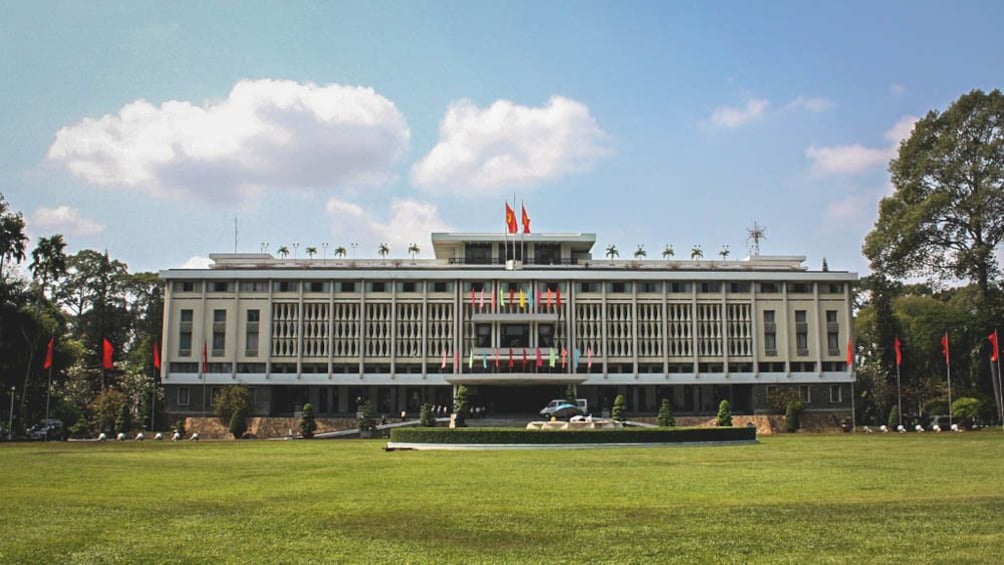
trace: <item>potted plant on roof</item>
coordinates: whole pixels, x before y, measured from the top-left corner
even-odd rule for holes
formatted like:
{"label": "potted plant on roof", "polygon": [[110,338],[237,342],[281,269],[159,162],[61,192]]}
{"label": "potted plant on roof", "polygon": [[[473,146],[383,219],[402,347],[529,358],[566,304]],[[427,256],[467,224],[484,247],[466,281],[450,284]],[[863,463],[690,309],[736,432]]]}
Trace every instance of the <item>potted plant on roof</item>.
{"label": "potted plant on roof", "polygon": [[612,265],[614,257],[619,257],[619,252],[614,244],[612,244],[607,247],[606,251],[606,255],[610,260]]}
{"label": "potted plant on roof", "polygon": [[390,249],[387,243],[381,243],[378,248],[378,253],[384,261],[389,253]]}
{"label": "potted plant on roof", "polygon": [[699,244],[695,244],[691,251],[691,260],[699,260],[703,258],[703,250]]}
{"label": "potted plant on roof", "polygon": [[408,252],[411,253],[412,261],[414,264],[416,255],[420,253],[420,247],[415,243],[411,243],[408,248]]}

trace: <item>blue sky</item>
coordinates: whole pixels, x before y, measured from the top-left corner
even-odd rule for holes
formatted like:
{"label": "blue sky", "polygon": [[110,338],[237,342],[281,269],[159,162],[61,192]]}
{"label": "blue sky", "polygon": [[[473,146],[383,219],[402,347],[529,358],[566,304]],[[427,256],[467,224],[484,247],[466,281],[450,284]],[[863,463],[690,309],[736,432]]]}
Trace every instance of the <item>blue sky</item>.
{"label": "blue sky", "polygon": [[1000,2],[402,2],[287,3],[11,2],[0,20],[0,192],[26,216],[31,237],[63,233],[71,250],[101,248],[140,271],[196,264],[210,253],[233,251],[233,218],[239,218],[238,251],[316,246],[358,244],[359,256],[375,256],[378,243],[390,242],[392,256],[406,256],[407,243],[417,242],[430,257],[429,231],[501,232],[505,198],[525,201],[536,232],[595,232],[598,240],[594,255],[614,243],[625,257],[643,243],[652,259],[671,243],[680,257],[700,243],[709,259],[725,244],[742,257],[753,221],[768,228],[764,254],[806,255],[815,270],[825,256],[832,269],[868,272],[860,243],[875,220],[878,199],[892,190],[885,166],[915,118],[948,105],[966,91],[1001,87],[1004,7]]}

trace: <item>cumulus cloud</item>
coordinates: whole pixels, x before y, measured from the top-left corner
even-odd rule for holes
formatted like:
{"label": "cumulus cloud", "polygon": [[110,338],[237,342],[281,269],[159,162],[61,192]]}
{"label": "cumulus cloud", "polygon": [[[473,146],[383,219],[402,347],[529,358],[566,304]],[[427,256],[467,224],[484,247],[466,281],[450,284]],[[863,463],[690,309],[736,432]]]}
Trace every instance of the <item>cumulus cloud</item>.
{"label": "cumulus cloud", "polygon": [[732,128],[741,126],[751,121],[762,119],[770,105],[768,99],[750,99],[745,108],[740,108],[727,106],[723,106],[715,109],[712,113],[710,120],[713,125]]}
{"label": "cumulus cloud", "polygon": [[497,192],[516,186],[529,186],[549,181],[570,173],[588,170],[598,158],[608,153],[604,145],[606,134],[597,124],[586,105],[565,97],[553,96],[544,107],[527,107],[505,100],[498,100],[486,109],[480,109],[468,100],[455,101],[450,105],[440,125],[440,139],[436,146],[412,168],[411,178],[414,185],[433,192],[446,193]]}
{"label": "cumulus cloud", "polygon": [[887,146],[882,148],[871,148],[858,144],[823,147],[810,146],[805,150],[805,155],[812,163],[812,173],[819,176],[835,174],[854,174],[863,172],[885,164],[896,155],[900,142],[909,136],[918,118],[911,116],[904,116],[885,133],[884,137],[891,143]]}
{"label": "cumulus cloud", "polygon": [[393,103],[370,88],[331,84],[322,86],[283,80],[248,80],[237,82],[225,100],[198,105],[185,101],[167,101],[158,107],[142,99],[123,106],[117,114],[85,119],[58,131],[47,158],[66,167],[72,174],[92,184],[105,187],[122,187],[157,196],[227,202],[239,201],[270,187],[301,189],[378,184],[392,177],[391,167],[407,147],[410,135],[406,122]]}
{"label": "cumulus cloud", "polygon": [[391,202],[389,213],[384,220],[356,204],[332,197],[326,202],[326,212],[333,224],[333,234],[343,240],[350,238],[362,247],[359,258],[376,256],[377,246],[381,243],[387,243],[391,251],[390,256],[407,257],[407,249],[411,243],[417,243],[426,257],[432,257],[431,242],[427,239],[430,233],[452,231],[454,229],[439,217],[438,209],[435,205],[410,199],[396,199]]}
{"label": "cumulus cloud", "polygon": [[35,210],[30,219],[33,228],[48,232],[57,233],[69,236],[93,236],[101,233],[106,229],[104,225],[81,215],[76,209],[65,205],[54,208],[41,207]]}
{"label": "cumulus cloud", "polygon": [[785,106],[786,109],[800,109],[812,112],[821,112],[829,109],[835,106],[835,103],[827,98],[798,96]]}
{"label": "cumulus cloud", "polygon": [[209,257],[197,256],[192,256],[185,261],[180,267],[182,269],[208,269],[213,261]]}

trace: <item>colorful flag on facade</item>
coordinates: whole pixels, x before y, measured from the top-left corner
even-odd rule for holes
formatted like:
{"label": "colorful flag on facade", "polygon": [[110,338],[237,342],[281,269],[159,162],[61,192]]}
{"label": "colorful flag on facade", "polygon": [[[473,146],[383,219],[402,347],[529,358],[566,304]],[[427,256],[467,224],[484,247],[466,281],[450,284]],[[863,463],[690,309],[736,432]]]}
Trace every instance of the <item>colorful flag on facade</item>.
{"label": "colorful flag on facade", "polygon": [[853,342],[850,340],[848,340],[847,347],[847,366],[849,371],[853,365],[853,361],[854,357],[853,352]]}
{"label": "colorful flag on facade", "polygon": [[441,366],[441,370],[445,370],[446,369],[447,361],[447,352],[445,348],[444,348],[442,352]]}
{"label": "colorful flag on facade", "polygon": [[495,311],[495,307],[496,301],[494,292],[491,292],[490,295],[491,296],[490,301],[490,311],[494,312]]}
{"label": "colorful flag on facade", "polygon": [[531,220],[528,214],[524,203],[522,206],[521,217],[523,229],[523,234],[531,234],[530,226]]}
{"label": "colorful flag on facade", "polygon": [[988,340],[992,343],[991,361],[998,361],[999,357],[998,334],[997,329],[993,333],[988,336]]}
{"label": "colorful flag on facade", "polygon": [[113,357],[114,349],[112,345],[107,338],[103,338],[103,361],[102,365],[104,369],[113,369]]}
{"label": "colorful flag on facade", "polygon": [[950,358],[949,341],[948,334],[946,331],[941,339],[941,343],[944,357],[947,365],[950,363]]}
{"label": "colorful flag on facade", "polygon": [[555,291],[556,295],[556,304],[559,309],[562,305],[562,302],[560,290],[560,287],[556,287]]}
{"label": "colorful flag on facade", "polygon": [[553,301],[552,290],[549,286],[547,289],[546,305],[549,307],[553,305]]}
{"label": "colorful flag on facade", "polygon": [[510,305],[515,303],[514,298],[514,291],[515,293],[514,287],[510,286],[509,289],[509,301]]}
{"label": "colorful flag on facade", "polygon": [[526,348],[522,348],[522,366],[524,370],[525,370],[527,363],[527,353]]}
{"label": "colorful flag on facade", "polygon": [[474,358],[473,351],[473,347],[469,354],[468,366],[472,369],[473,367],[473,362]]}
{"label": "colorful flag on facade", "polygon": [[520,289],[519,300],[519,304],[521,309],[525,308],[526,304],[526,296],[522,288]]}
{"label": "colorful flag on facade", "polygon": [[46,356],[45,357],[43,367],[45,369],[50,369],[52,366],[53,360],[54,338],[55,337],[51,337],[48,343]]}
{"label": "colorful flag on facade", "polygon": [[153,348],[153,365],[155,369],[161,369],[160,344],[154,341]]}
{"label": "colorful flag on facade", "polygon": [[488,364],[487,363],[487,352],[483,352],[483,357],[482,362],[483,360],[482,366],[483,364],[483,369],[487,369]]}
{"label": "colorful flag on facade", "polygon": [[577,367],[579,365],[581,361],[581,356],[580,351],[577,347],[573,349],[573,355],[572,353],[573,361],[573,365]]}
{"label": "colorful flag on facade", "polygon": [[509,357],[508,362],[509,360],[508,366],[511,370],[514,366],[513,353],[513,349],[509,347]]}
{"label": "colorful flag on facade", "polygon": [[485,293],[483,286],[480,292],[479,303],[479,309],[483,310],[484,307]]}
{"label": "colorful flag on facade", "polygon": [[897,366],[901,366],[902,360],[901,344],[900,340],[897,335],[894,340],[894,347],[896,363]]}
{"label": "colorful flag on facade", "polygon": [[475,289],[473,283],[471,287],[470,301],[472,308],[473,309],[475,305],[476,299]]}
{"label": "colorful flag on facade", "polygon": [[555,369],[556,361],[556,353],[554,348],[552,347],[553,348],[549,348],[549,367],[553,369],[554,367]]}
{"label": "colorful flag on facade", "polygon": [[592,364],[592,357],[593,353],[591,347],[587,347],[586,353],[587,357],[587,368],[591,370]]}
{"label": "colorful flag on facade", "polygon": [[506,228],[509,234],[513,234],[517,233],[518,229],[516,217],[514,211],[507,201],[505,207],[505,216]]}
{"label": "colorful flag on facade", "polygon": [[500,285],[499,292],[499,297],[500,307],[505,307],[505,299],[503,291]]}
{"label": "colorful flag on facade", "polygon": [[565,369],[567,365],[568,351],[564,346],[562,346],[561,355],[561,365],[562,369]]}
{"label": "colorful flag on facade", "polygon": [[542,353],[540,347],[536,347],[536,365],[537,369],[542,368],[543,364]]}
{"label": "colorful flag on facade", "polygon": [[497,348],[494,349],[494,354],[495,368],[498,369],[499,367],[500,360],[499,359],[499,352]]}

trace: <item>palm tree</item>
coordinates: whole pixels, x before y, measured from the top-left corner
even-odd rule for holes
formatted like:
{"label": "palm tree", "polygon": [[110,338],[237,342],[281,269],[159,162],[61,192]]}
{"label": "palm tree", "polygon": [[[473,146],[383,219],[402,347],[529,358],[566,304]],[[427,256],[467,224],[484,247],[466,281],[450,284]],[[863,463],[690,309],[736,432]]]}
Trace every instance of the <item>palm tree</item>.
{"label": "palm tree", "polygon": [[305,251],[312,260],[317,251],[317,248],[313,246],[308,246]]}
{"label": "palm tree", "polygon": [[281,246],[281,247],[277,249],[277,253],[283,257],[284,259],[288,256],[289,252],[289,248],[285,246]]}
{"label": "palm tree", "polygon": [[378,248],[378,253],[384,260],[390,251],[390,249],[387,243],[381,243]]}
{"label": "palm tree", "polygon": [[614,257],[619,257],[619,253],[615,245],[612,244],[607,247],[606,251],[606,255],[612,262]]}
{"label": "palm tree", "polygon": [[719,255],[720,255],[723,261],[727,260],[728,255],[729,257],[730,251],[728,245],[726,244],[727,245],[723,245],[721,250],[719,251]]}
{"label": "palm tree", "polygon": [[691,251],[691,259],[694,260],[703,259],[703,251],[699,244],[695,244]]}
{"label": "palm tree", "polygon": [[418,245],[415,243],[411,243],[409,247],[408,248],[408,252],[410,253],[412,257],[412,261],[414,262],[415,258],[416,255],[420,253],[420,249]]}
{"label": "palm tree", "polygon": [[61,235],[57,234],[47,238],[41,238],[31,254],[33,260],[29,267],[34,277],[39,281],[40,291],[44,297],[48,282],[59,280],[67,271],[67,258],[64,252],[66,244]]}
{"label": "palm tree", "polygon": [[663,259],[670,260],[670,257],[672,257],[676,254],[673,251],[673,246],[669,244],[666,244],[666,247],[663,248]]}
{"label": "palm tree", "polygon": [[343,246],[338,246],[334,251],[335,256],[342,258],[346,256],[347,252],[346,248]]}
{"label": "palm tree", "polygon": [[644,248],[644,245],[640,244],[638,244],[637,248],[634,254],[635,259],[639,259],[647,256],[647,254]]}

